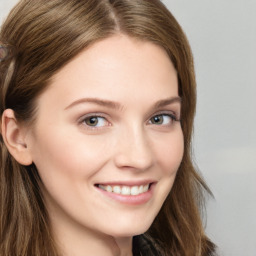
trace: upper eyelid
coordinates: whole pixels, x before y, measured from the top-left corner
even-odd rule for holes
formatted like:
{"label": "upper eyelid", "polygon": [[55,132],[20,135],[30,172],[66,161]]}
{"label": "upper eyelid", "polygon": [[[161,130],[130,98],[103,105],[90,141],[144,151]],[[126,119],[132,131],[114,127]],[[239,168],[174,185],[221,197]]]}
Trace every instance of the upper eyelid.
{"label": "upper eyelid", "polygon": [[79,123],[84,121],[86,119],[92,117],[100,117],[106,119],[108,122],[108,117],[109,119],[108,115],[101,113],[93,112],[91,113],[85,114],[81,116],[78,120]]}
{"label": "upper eyelid", "polygon": [[159,115],[163,114],[161,115],[168,114],[166,115],[171,114],[176,115],[176,112],[175,111],[167,110],[161,110],[163,111],[158,111],[152,115],[151,116]]}
{"label": "upper eyelid", "polygon": [[151,115],[150,116],[148,119],[148,120],[155,116],[160,115],[168,115],[173,116],[178,120],[180,120],[180,114],[175,111],[171,110],[160,110]]}

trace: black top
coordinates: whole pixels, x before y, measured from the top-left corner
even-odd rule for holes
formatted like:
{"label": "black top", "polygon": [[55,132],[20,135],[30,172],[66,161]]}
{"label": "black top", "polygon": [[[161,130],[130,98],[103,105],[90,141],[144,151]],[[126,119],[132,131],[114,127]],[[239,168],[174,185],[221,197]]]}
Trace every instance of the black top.
{"label": "black top", "polygon": [[[133,237],[133,256],[160,256],[167,255],[163,253],[159,245],[156,243],[149,237],[145,235],[141,235]],[[209,244],[207,249],[203,256],[219,256],[219,254],[216,250],[216,246],[212,243],[209,240],[208,242]]]}
{"label": "black top", "polygon": [[135,236],[133,239],[133,256],[161,256],[161,255],[158,249],[157,251],[157,247],[154,243],[154,242],[144,235],[138,235],[140,236]]}

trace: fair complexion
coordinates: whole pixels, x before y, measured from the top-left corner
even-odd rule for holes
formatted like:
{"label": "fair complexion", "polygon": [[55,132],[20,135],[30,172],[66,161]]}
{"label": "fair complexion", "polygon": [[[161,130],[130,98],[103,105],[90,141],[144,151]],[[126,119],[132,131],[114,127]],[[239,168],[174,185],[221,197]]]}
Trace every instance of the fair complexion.
{"label": "fair complexion", "polygon": [[[44,187],[42,188],[54,235],[64,256],[77,256],[92,255],[97,256],[132,255],[132,237],[145,232],[151,225],[171,189],[183,155],[183,135],[180,123],[181,102],[178,93],[178,85],[177,74],[166,52],[161,48],[149,42],[142,42],[120,34],[98,42],[82,52],[54,76],[49,87],[38,97],[38,111],[36,121],[32,128],[22,132],[21,138],[26,146],[27,158],[34,162],[41,177]],[[9,109],[3,116],[3,129],[8,130],[14,117]]]}

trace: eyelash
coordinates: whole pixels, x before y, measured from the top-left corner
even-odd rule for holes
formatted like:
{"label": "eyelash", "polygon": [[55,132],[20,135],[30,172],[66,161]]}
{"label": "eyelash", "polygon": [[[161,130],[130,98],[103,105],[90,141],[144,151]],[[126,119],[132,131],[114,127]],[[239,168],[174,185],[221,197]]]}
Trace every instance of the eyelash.
{"label": "eyelash", "polygon": [[[179,121],[175,114],[167,113],[158,113],[160,114],[156,114],[149,119],[150,122],[153,118],[160,117],[169,117],[171,119],[171,123],[175,121],[175,122]],[[159,124],[160,127],[160,125],[167,126],[172,124],[166,124],[168,125],[164,124]]]}
{"label": "eyelash", "polygon": [[[87,129],[95,130],[96,129],[103,129],[101,128],[106,127],[111,126],[111,124],[107,119],[106,117],[100,114],[94,113],[96,114],[91,114],[82,118],[80,122],[79,120],[79,123],[84,125],[86,128]],[[149,118],[148,122],[152,122],[150,124],[158,126],[169,126],[174,122],[178,122],[180,121],[175,114],[171,113],[168,113],[164,112],[162,113],[158,113],[154,115],[150,118]],[[152,123],[153,118],[157,118],[155,117],[169,117],[171,120],[169,124],[156,124]],[[89,120],[94,118],[97,118],[97,122],[96,125],[98,124],[99,120],[100,119],[104,119],[104,122],[106,122],[109,124],[102,126],[91,126],[85,123]]]}
{"label": "eyelash", "polygon": [[[102,127],[111,126],[110,122],[108,122],[106,117],[100,114],[94,113],[96,114],[92,113],[94,114],[91,114],[82,118],[80,122],[79,120],[79,123],[84,125],[86,128],[87,129],[95,130],[96,129],[101,129]],[[97,118],[98,121],[100,118],[105,120],[103,121],[108,123],[108,125],[101,126],[99,127],[95,126],[91,126],[87,124],[86,123],[87,120],[94,119],[92,118]]]}

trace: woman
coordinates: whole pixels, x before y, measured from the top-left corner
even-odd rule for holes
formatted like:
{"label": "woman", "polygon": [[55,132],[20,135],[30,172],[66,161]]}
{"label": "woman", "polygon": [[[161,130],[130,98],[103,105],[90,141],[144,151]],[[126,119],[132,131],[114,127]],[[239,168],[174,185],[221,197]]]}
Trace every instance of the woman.
{"label": "woman", "polygon": [[1,87],[1,201],[0,255],[50,255],[176,255],[214,255],[214,246],[205,235],[200,217],[203,190],[209,191],[206,185],[194,169],[190,156],[190,145],[195,107],[195,82],[192,55],[184,33],[174,18],[159,0],[53,0],[49,1],[33,0],[21,0],[12,11],[2,27],[0,36],[1,48],[0,77]]}

